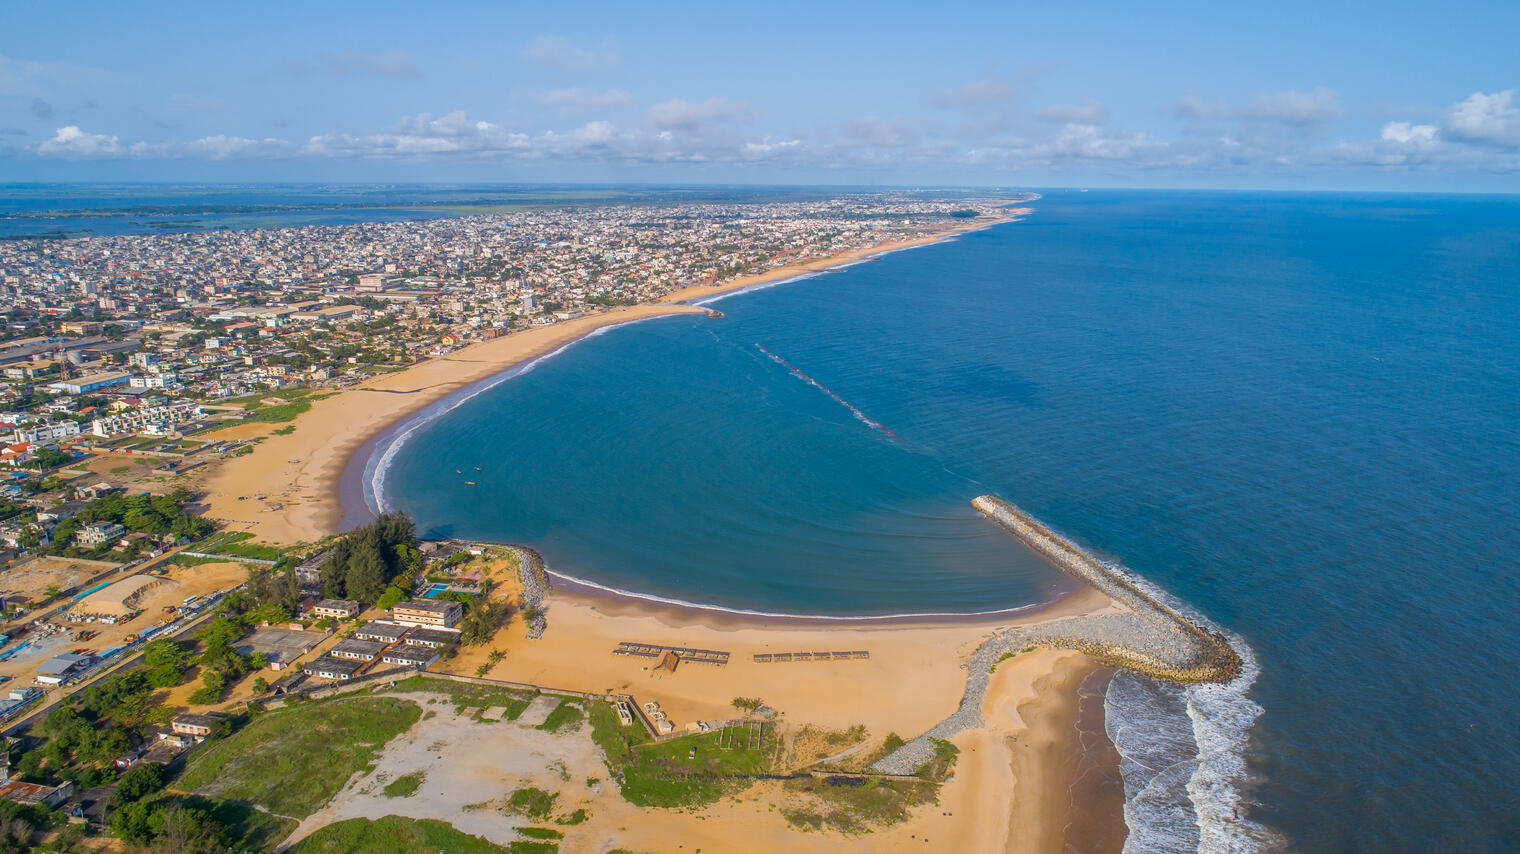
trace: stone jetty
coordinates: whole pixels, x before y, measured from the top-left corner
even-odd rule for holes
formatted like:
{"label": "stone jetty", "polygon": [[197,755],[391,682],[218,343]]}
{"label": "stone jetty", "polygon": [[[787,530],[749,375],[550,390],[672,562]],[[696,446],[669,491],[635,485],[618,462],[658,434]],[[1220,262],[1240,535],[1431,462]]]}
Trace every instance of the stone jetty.
{"label": "stone jetty", "polygon": [[1136,671],[1157,679],[1189,683],[1230,681],[1240,674],[1241,659],[1224,637],[1192,621],[1165,604],[1122,569],[1099,560],[1016,507],[992,495],[974,498],[972,506],[1068,573],[1105,593],[1120,607],[1118,611],[1069,618],[996,632],[978,647],[963,666],[968,672],[966,689],[958,711],[870,767],[876,773],[911,774],[934,757],[934,742],[981,725],[981,707],[994,665],[1005,656],[1041,645],[1082,651],[1104,663]]}
{"label": "stone jetty", "polygon": [[532,549],[521,546],[508,546],[517,559],[522,590],[521,605],[524,610],[532,609],[533,617],[527,622],[527,638],[536,640],[541,638],[547,624],[543,602],[549,588],[549,580],[541,554]]}

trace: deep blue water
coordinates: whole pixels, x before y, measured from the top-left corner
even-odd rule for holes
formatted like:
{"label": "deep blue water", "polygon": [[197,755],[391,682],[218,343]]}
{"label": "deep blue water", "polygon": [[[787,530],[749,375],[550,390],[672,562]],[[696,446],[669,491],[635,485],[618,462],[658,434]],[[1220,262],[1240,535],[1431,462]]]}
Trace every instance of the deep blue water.
{"label": "deep blue water", "polygon": [[[1127,192],[1049,193],[1028,221],[719,302],[724,319],[663,318],[595,336],[462,405],[421,431],[398,454],[389,475],[388,498],[437,531],[538,544],[556,568],[619,587],[719,604],[806,612],[971,610],[1029,603],[1055,580],[965,505],[978,492],[995,492],[1159,584],[1250,644],[1262,668],[1250,695],[1266,710],[1250,734],[1251,814],[1306,851],[1508,851],[1520,848],[1520,750],[1514,572],[1520,542],[1520,198]],[[757,350],[761,344],[899,437],[894,440]]]}

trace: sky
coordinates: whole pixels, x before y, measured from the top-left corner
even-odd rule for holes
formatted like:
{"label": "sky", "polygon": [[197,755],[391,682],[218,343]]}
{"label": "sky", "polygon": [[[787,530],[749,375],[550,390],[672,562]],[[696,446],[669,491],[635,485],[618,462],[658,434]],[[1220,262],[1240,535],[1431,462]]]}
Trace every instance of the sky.
{"label": "sky", "polygon": [[1501,2],[1034,3],[1015,0],[981,3],[534,3],[399,2],[85,3],[6,3],[0,10],[0,181],[448,181],[1162,187],[1520,192],[1520,2]]}

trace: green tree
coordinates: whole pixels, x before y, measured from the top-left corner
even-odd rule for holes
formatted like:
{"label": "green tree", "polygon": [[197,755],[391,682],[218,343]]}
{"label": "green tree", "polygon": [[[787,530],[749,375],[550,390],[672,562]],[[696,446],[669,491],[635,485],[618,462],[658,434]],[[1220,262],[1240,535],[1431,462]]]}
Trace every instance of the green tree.
{"label": "green tree", "polygon": [[137,801],[162,789],[166,781],[162,766],[154,763],[145,763],[137,765],[123,773],[110,799],[110,808],[116,809],[125,804]]}
{"label": "green tree", "polygon": [[152,830],[149,824],[149,819],[152,813],[147,804],[138,801],[127,803],[115,811],[111,818],[110,826],[113,834],[123,840],[131,843],[142,844],[148,842],[152,837]]}
{"label": "green tree", "polygon": [[373,543],[366,542],[360,545],[351,559],[346,575],[346,587],[349,597],[363,602],[374,603],[384,591],[387,585],[387,567],[380,551]]}

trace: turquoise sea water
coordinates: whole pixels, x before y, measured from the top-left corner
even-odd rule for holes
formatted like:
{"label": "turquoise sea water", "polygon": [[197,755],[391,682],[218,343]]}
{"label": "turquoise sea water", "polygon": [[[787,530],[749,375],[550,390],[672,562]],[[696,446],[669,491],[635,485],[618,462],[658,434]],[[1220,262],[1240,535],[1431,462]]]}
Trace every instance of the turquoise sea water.
{"label": "turquoise sea water", "polygon": [[426,531],[535,544],[555,568],[608,586],[741,609],[838,614],[987,610],[1038,601],[1061,581],[966,505],[976,493],[995,492],[1151,580],[1244,641],[1261,670],[1233,693],[1189,692],[1122,679],[1109,689],[1109,727],[1129,765],[1131,850],[1259,850],[1274,833],[1305,851],[1505,851],[1520,848],[1520,739],[1512,722],[1520,693],[1504,668],[1519,655],[1511,583],[1520,540],[1520,201],[1515,198],[1126,192],[1049,192],[1028,221],[718,302],[726,317],[654,319],[587,339],[420,425],[384,465],[383,501],[414,513]]}

